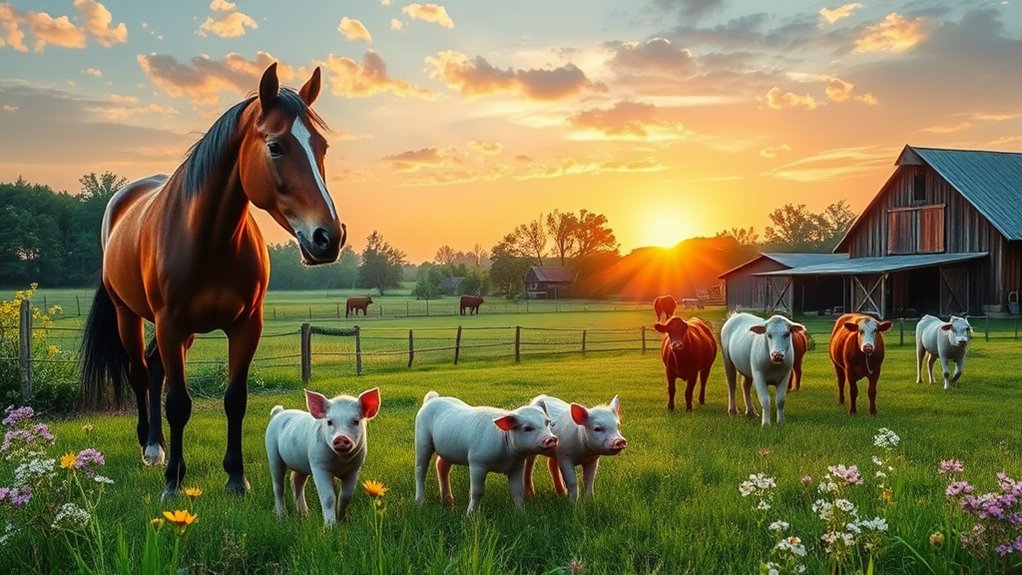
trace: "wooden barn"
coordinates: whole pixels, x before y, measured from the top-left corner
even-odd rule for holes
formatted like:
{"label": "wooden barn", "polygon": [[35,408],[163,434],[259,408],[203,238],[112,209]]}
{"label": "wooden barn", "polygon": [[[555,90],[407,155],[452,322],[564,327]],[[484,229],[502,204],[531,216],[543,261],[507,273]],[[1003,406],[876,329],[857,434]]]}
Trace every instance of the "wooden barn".
{"label": "wooden barn", "polygon": [[827,263],[839,262],[847,259],[847,254],[813,253],[762,253],[756,257],[720,275],[725,284],[724,299],[728,310],[742,309],[767,313],[799,314],[817,312],[822,314],[829,313],[843,305],[843,280],[838,277],[805,276],[791,279],[781,276],[763,276],[759,274]]}
{"label": "wooden barn", "polygon": [[897,159],[895,171],[859,216],[834,251],[848,254],[846,260],[759,273],[761,277],[781,278],[793,282],[800,278],[841,277],[844,309],[889,317],[916,317],[927,312],[935,315],[1003,313],[1010,296],[1015,298],[1022,282],[1022,153],[940,149],[906,146]]}
{"label": "wooden barn", "polygon": [[532,266],[527,272],[525,280],[527,297],[535,299],[554,299],[567,296],[577,277],[577,272],[573,268],[560,266]]}

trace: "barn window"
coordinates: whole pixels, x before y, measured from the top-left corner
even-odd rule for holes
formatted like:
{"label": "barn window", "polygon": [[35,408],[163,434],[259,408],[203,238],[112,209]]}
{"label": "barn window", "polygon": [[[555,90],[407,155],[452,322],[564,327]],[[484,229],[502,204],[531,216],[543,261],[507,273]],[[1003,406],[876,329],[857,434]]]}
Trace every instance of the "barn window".
{"label": "barn window", "polygon": [[942,204],[937,206],[930,206],[923,208],[918,211],[918,220],[919,240],[918,251],[921,253],[939,253],[944,252],[944,208]]}
{"label": "barn window", "polygon": [[913,181],[913,202],[924,202],[927,200],[926,187],[926,179],[925,174],[915,174]]}
{"label": "barn window", "polygon": [[940,204],[911,208],[893,209],[888,212],[887,225],[887,253],[891,255],[902,254],[929,253],[941,253],[945,251],[944,241],[945,237],[944,206]]}

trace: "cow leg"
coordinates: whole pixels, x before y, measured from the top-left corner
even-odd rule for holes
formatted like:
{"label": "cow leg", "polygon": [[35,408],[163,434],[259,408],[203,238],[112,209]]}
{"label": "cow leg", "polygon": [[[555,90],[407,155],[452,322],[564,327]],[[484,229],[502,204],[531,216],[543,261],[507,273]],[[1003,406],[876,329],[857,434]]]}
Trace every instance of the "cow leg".
{"label": "cow leg", "polygon": [[697,374],[693,374],[690,380],[686,380],[685,398],[686,400],[686,412],[692,412],[692,401],[693,393],[697,378]]}
{"label": "cow leg", "polygon": [[845,392],[844,394],[845,386],[846,374],[844,370],[839,366],[835,364],[836,373],[837,377],[838,395],[838,404],[845,404]]}
{"label": "cow leg", "polygon": [[450,486],[450,480],[449,476],[452,465],[438,455],[436,459],[436,469],[438,477],[438,482],[442,500],[445,505],[453,505],[454,499]]}
{"label": "cow leg", "polygon": [[955,360],[956,370],[955,374],[951,380],[951,383],[957,383],[963,373],[965,356],[963,352],[961,357]]}
{"label": "cow leg", "polygon": [[877,384],[879,377],[879,373],[875,372],[872,377],[869,378],[868,383],[868,389],[867,391],[870,405],[869,410],[871,416],[877,416],[876,401]]}
{"label": "cow leg", "polygon": [[667,375],[667,382],[668,384],[667,388],[668,396],[667,409],[672,412],[675,408],[674,401],[676,390],[676,377],[672,374]]}
{"label": "cow leg", "polygon": [[943,377],[943,382],[945,390],[949,388],[949,382],[950,378],[949,365],[948,358],[944,356],[939,356],[939,361],[941,365]]}
{"label": "cow leg", "polygon": [[857,382],[852,375],[848,375],[849,397],[849,413],[854,415],[857,411],[857,401],[858,391]]}
{"label": "cow leg", "polygon": [[727,414],[738,414],[736,402],[736,385],[737,373],[734,364],[731,362],[729,357],[725,354],[723,359],[724,367],[728,388],[728,409]]}
{"label": "cow leg", "polygon": [[769,389],[762,375],[759,377],[754,377],[753,379],[761,409],[761,426],[769,426],[771,422],[771,415]]}
{"label": "cow leg", "polygon": [[925,349],[922,344],[923,343],[917,341],[916,348],[917,370],[917,376],[916,383],[922,383],[922,368],[926,353]]}
{"label": "cow leg", "polygon": [[746,409],[745,414],[748,417],[753,417],[757,415],[753,407],[751,397],[751,389],[753,382],[753,378],[748,376],[743,376],[743,397]]}
{"label": "cow leg", "polygon": [[929,377],[929,383],[932,384],[936,381],[933,370],[934,365],[937,360],[937,356],[933,354],[929,354],[927,358],[927,365]]}
{"label": "cow leg", "polygon": [[776,424],[784,424],[785,422],[784,409],[786,400],[787,388],[783,385],[779,383],[779,384],[775,386],[776,420]]}
{"label": "cow leg", "polygon": [[705,404],[705,390],[708,377],[710,371],[710,367],[708,367],[700,373],[700,381],[699,402],[700,406]]}
{"label": "cow leg", "polygon": [[793,367],[792,375],[789,378],[789,382],[793,381],[795,390],[799,390],[801,386],[802,373],[802,369],[801,365],[797,367]]}

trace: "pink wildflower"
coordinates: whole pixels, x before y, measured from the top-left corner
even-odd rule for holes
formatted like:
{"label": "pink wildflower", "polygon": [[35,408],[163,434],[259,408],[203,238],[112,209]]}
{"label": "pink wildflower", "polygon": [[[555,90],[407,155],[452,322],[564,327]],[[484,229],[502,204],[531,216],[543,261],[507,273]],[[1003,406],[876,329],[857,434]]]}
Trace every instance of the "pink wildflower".
{"label": "pink wildflower", "polygon": [[960,473],[963,471],[963,465],[961,461],[953,459],[949,460],[942,460],[937,468],[940,475]]}

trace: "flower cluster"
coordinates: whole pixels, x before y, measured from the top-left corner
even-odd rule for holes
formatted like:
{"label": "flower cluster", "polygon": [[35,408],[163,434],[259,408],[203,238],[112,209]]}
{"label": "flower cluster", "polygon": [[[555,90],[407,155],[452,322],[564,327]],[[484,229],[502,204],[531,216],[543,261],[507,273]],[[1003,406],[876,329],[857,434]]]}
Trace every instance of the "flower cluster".
{"label": "flower cluster", "polygon": [[742,482],[738,487],[740,494],[744,497],[749,497],[758,498],[758,502],[754,507],[755,510],[765,512],[771,508],[773,497],[773,489],[776,488],[776,482],[774,478],[762,473],[751,474],[747,480]]}
{"label": "flower cluster", "polygon": [[941,460],[938,466],[938,473],[942,475],[949,475],[953,476],[957,474],[962,473],[964,468],[962,462],[958,460],[953,459],[949,460]]}
{"label": "flower cluster", "polygon": [[874,476],[877,480],[877,487],[880,492],[880,499],[889,503],[893,500],[892,486],[888,484],[888,476],[896,470],[892,464],[893,452],[900,442],[900,437],[888,428],[880,428],[874,438],[874,444],[880,451],[879,455],[872,456],[872,461],[876,468]]}
{"label": "flower cluster", "polygon": [[[966,515],[970,517],[973,524],[969,531],[960,535],[960,540],[964,548],[975,555],[985,555],[992,550],[1002,557],[1013,554],[1022,554],[1022,481],[1015,480],[1002,471],[997,474],[999,491],[975,495],[975,488],[966,481],[958,480],[950,483],[945,492],[948,498],[956,502],[959,509]],[[964,467],[958,460],[940,461],[938,468],[938,474],[953,476],[964,471]]]}
{"label": "flower cluster", "polygon": [[770,559],[761,565],[761,573],[768,575],[789,575],[805,573],[806,568],[801,562],[807,553],[806,547],[798,536],[783,536],[783,532],[789,528],[789,523],[779,520],[770,524],[770,531],[782,537],[772,548],[770,552]]}
{"label": "flower cluster", "polygon": [[886,428],[880,428],[874,438],[874,445],[879,448],[890,451],[897,447],[900,442],[900,437],[890,429]]}

